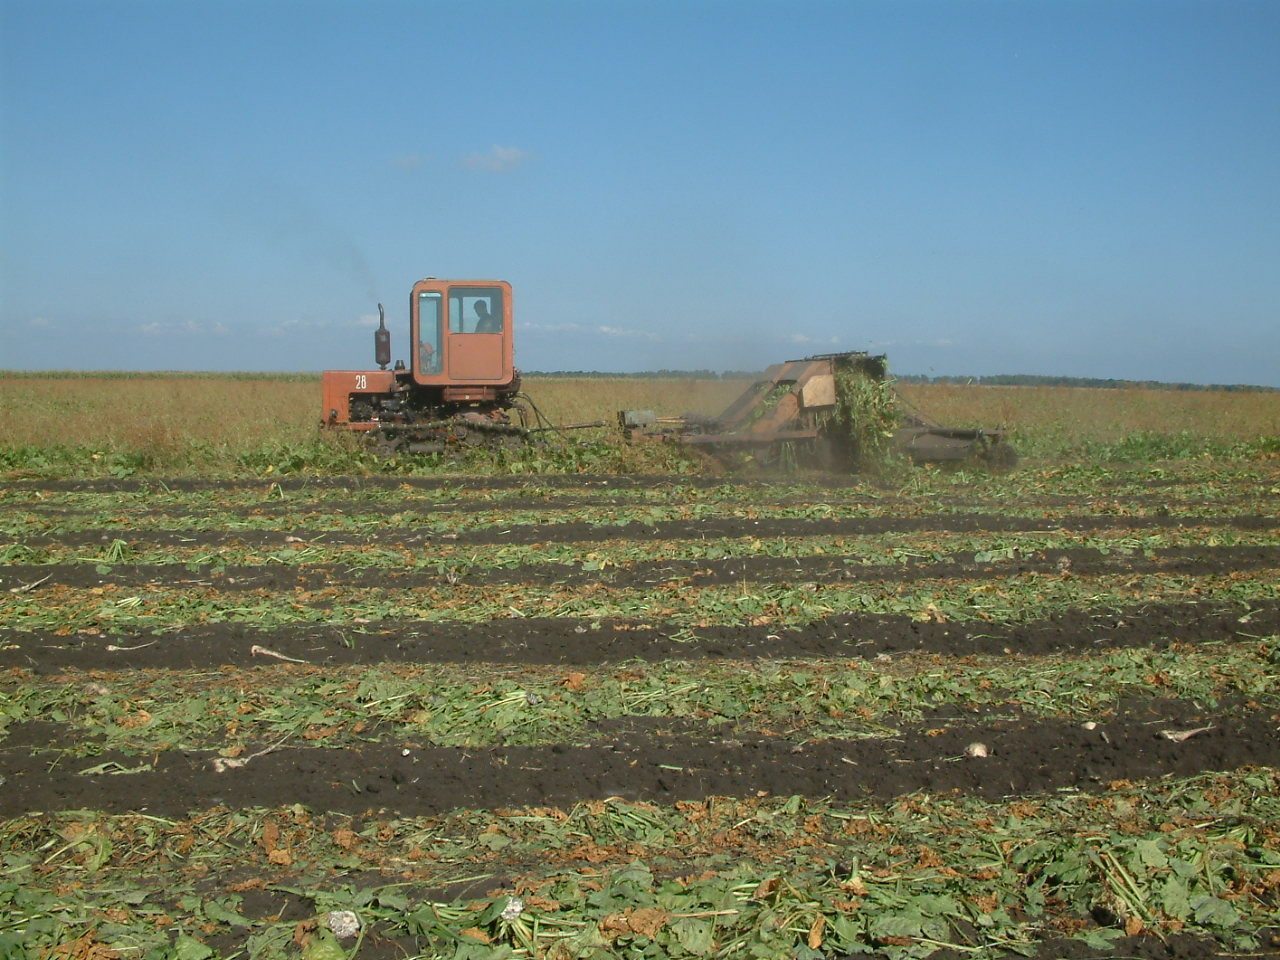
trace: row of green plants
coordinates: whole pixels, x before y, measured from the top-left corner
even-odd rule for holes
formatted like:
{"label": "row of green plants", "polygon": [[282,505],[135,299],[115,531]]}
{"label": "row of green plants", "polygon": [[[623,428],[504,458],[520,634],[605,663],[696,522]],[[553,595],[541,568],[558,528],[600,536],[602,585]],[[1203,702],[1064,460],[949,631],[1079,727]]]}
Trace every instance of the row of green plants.
{"label": "row of green plants", "polygon": [[265,475],[223,480],[200,478],[210,485],[190,486],[190,478],[139,478],[121,486],[115,479],[85,479],[67,487],[49,486],[34,478],[0,485],[0,503],[43,511],[98,512],[188,510],[250,510],[256,507],[273,512],[287,508],[324,510],[329,504],[367,504],[372,508],[493,504],[496,508],[520,499],[540,501],[552,508],[577,500],[622,507],[646,504],[685,505],[821,502],[845,506],[884,504],[895,508],[918,501],[1002,505],[1012,500],[1046,506],[1080,500],[1082,509],[1124,510],[1129,503],[1139,508],[1155,498],[1168,505],[1248,497],[1264,502],[1280,493],[1280,461],[1182,461],[1175,463],[1120,466],[1089,461],[1056,464],[999,475],[979,475],[939,469],[916,469],[901,483],[887,486],[851,476],[837,486],[831,476],[769,477],[763,482],[746,477],[708,480],[669,475],[611,484],[609,475],[550,476],[442,475],[434,477],[375,478]]}
{"label": "row of green plants", "polygon": [[0,564],[45,565],[91,564],[105,579],[118,564],[170,565],[190,573],[220,573],[230,566],[282,564],[304,568],[313,565],[387,569],[395,571],[430,571],[462,577],[473,571],[508,570],[554,566],[583,571],[615,570],[642,563],[743,558],[840,558],[849,566],[919,564],[948,561],[1000,564],[1032,558],[1047,551],[1086,550],[1105,556],[1152,556],[1156,551],[1174,548],[1209,548],[1277,545],[1274,531],[1183,525],[1157,530],[1118,527],[1104,534],[1036,531],[978,535],[960,532],[890,532],[885,534],[842,536],[734,537],[668,540],[618,540],[581,544],[572,541],[507,545],[459,545],[448,540],[408,546],[389,538],[384,544],[295,542],[282,547],[257,547],[225,543],[213,550],[206,544],[148,544],[145,533],[134,539],[113,538],[100,547],[81,544],[43,542],[35,547],[17,541],[0,546]]}
{"label": "row of green plants", "polygon": [[0,486],[0,501],[80,510],[128,505],[242,507],[341,501],[438,505],[479,500],[498,502],[521,498],[557,501],[581,497],[621,502],[724,502],[753,500],[763,496],[775,502],[790,499],[888,501],[911,496],[963,498],[974,501],[1043,500],[1150,497],[1156,494],[1178,501],[1267,490],[1276,494],[1280,464],[1273,459],[1219,461],[1203,459],[1125,464],[1081,460],[1040,465],[1002,474],[976,474],[933,467],[912,471],[901,483],[887,486],[858,476],[840,478],[829,475],[710,477],[655,475],[612,481],[609,474],[503,476],[486,474],[389,477],[297,475],[275,477],[270,470],[260,476],[222,477],[140,477],[123,483],[117,478],[83,478],[62,487],[19,476]]}
{"label": "row of green plants", "polygon": [[705,466],[701,459],[677,446],[664,444],[633,445],[611,438],[534,443],[521,450],[469,451],[446,455],[383,457],[355,436],[321,435],[305,440],[272,442],[245,449],[226,444],[216,445],[199,440],[186,440],[151,449],[125,446],[88,447],[53,444],[0,446],[0,475],[52,477],[117,477],[188,474],[233,476],[354,475],[445,475],[475,473],[530,475],[554,473],[631,473],[700,472]]}
{"label": "row of green plants", "polygon": [[[514,475],[527,474],[601,472],[643,473],[666,472],[714,473],[717,464],[678,446],[664,443],[629,444],[607,437],[536,444],[519,451],[472,452],[462,455],[383,458],[353,437],[324,435],[295,441],[274,441],[249,449],[191,439],[152,448],[119,445],[93,447],[52,444],[0,446],[0,475],[52,477],[118,477],[188,474],[233,476],[354,475],[443,475],[476,472]],[[1169,433],[1140,431],[1115,441],[1082,440],[1068,434],[1028,428],[1011,439],[1024,458],[1033,461],[1078,460],[1113,463],[1150,463],[1169,460],[1255,461],[1280,455],[1280,434],[1240,440],[1180,431]],[[858,428],[856,442],[880,449],[885,432]],[[890,474],[903,483],[912,471],[906,466]]]}
{"label": "row of green plants", "polygon": [[[1171,698],[1197,702],[1210,710],[1221,700],[1252,700],[1257,710],[1280,707],[1280,647],[1273,638],[1232,642],[1105,650],[1075,657],[960,656],[942,663],[927,655],[903,654],[887,663],[859,661],[764,662],[747,669],[738,663],[665,661],[572,669],[549,667],[491,668],[481,678],[471,666],[440,664],[392,667],[313,667],[302,664],[258,668],[252,684],[193,671],[102,674],[82,684],[30,676],[0,704],[0,728],[39,719],[68,725],[63,751],[87,757],[107,748],[142,757],[164,749],[223,751],[228,757],[267,743],[343,745],[377,739],[466,747],[592,742],[594,723],[636,716],[676,718],[697,723],[709,737],[724,723],[736,734],[783,730],[802,732],[802,738],[858,739],[901,735],[899,726],[932,714],[939,728],[970,723],[965,714],[979,707],[990,712],[985,723],[1001,716],[1035,716],[1104,723],[1120,702]],[[936,718],[954,710],[951,722]]]}
{"label": "row of green plants", "polygon": [[1280,598],[1275,571],[1267,568],[1204,575],[1118,572],[1089,576],[1044,572],[980,575],[972,579],[922,579],[901,583],[744,582],[691,587],[681,580],[619,587],[510,584],[472,585],[444,569],[439,585],[412,588],[302,589],[271,595],[261,590],[226,592],[207,587],[118,587],[27,589],[22,585],[0,596],[0,622],[17,631],[96,631],[119,635],[172,631],[193,623],[240,623],[260,629],[293,624],[324,624],[357,634],[352,625],[378,621],[481,622],[496,619],[575,618],[587,623],[618,620],[665,624],[674,629],[720,624],[804,625],[846,612],[892,615],[924,620],[1023,622],[1073,608],[1125,607],[1141,600],[1152,603],[1196,601],[1250,604]]}
{"label": "row of green plants", "polygon": [[[709,801],[680,808],[607,800],[562,810],[460,811],[445,818],[333,817],[304,809],[212,811],[183,820],[77,812],[16,818],[0,828],[0,952],[16,960],[34,960],[78,944],[82,956],[135,956],[151,960],[217,960],[222,957],[322,959],[360,957],[360,945],[390,938],[422,960],[611,960],[624,957],[821,958],[872,953],[895,960],[923,959],[945,948],[976,960],[1039,955],[1042,940],[1073,939],[1105,952],[1127,933],[1211,935],[1234,951],[1258,951],[1260,929],[1275,923],[1280,872],[1280,784],[1274,771],[1245,771],[1135,785],[1118,782],[1099,795],[1066,794],[1001,805],[970,798],[918,796],[875,808],[799,797]],[[246,892],[212,891],[204,878],[210,873],[244,877],[242,890],[306,907],[307,922],[247,913]],[[360,932],[340,942],[322,932],[332,911],[349,912]],[[461,879],[480,889],[469,897],[447,901],[431,891]],[[398,879],[370,877],[370,864],[399,863]],[[547,855],[571,849],[592,857],[593,866]]]}
{"label": "row of green plants", "polygon": [[[270,510],[210,509],[175,510],[156,516],[140,503],[131,509],[105,507],[81,512],[14,507],[0,519],[0,536],[16,537],[60,534],[102,528],[136,527],[140,520],[153,529],[172,531],[202,531],[303,530],[317,535],[324,531],[367,531],[392,529],[403,533],[448,534],[485,528],[578,523],[599,528],[726,520],[749,521],[777,519],[830,520],[882,518],[908,520],[919,517],[999,516],[1043,519],[1046,527],[1069,526],[1074,519],[1095,516],[1114,518],[1118,526],[1131,517],[1169,517],[1175,508],[1181,518],[1228,519],[1242,514],[1265,513],[1273,508],[1277,496],[1265,488],[1234,498],[1189,499],[1178,504],[1161,498],[1138,501],[1107,500],[1100,504],[1063,503],[1053,504],[1013,501],[978,503],[918,496],[884,500],[826,500],[771,502],[767,499],[681,503],[644,502],[609,505],[570,503],[513,508],[494,503],[491,508],[424,509],[399,504],[389,497],[381,509],[375,502],[334,511],[316,503]],[[563,538],[550,531],[549,538]]]}

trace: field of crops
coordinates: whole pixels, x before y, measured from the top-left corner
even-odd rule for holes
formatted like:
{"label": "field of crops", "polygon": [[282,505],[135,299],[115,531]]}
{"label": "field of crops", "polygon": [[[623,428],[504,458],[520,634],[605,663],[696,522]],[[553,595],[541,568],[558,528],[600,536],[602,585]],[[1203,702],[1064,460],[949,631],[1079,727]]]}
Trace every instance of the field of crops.
{"label": "field of crops", "polygon": [[[1062,423],[1025,424],[1032,456],[1007,476],[901,469],[879,477],[713,475],[704,464],[655,454],[648,473],[565,472],[631,462],[617,448],[481,465],[388,468],[345,448],[318,457],[311,438],[267,437],[199,466],[192,453],[236,443],[170,422],[163,438],[74,438],[54,427],[5,444],[0,501],[0,957],[51,960],[275,958],[881,957],[1269,956],[1280,944],[1280,471],[1274,427],[1247,413],[1229,437],[1208,437],[1172,415],[1163,434],[1099,423],[1068,437]],[[1052,443],[1131,454],[1126,463],[1037,456]],[[989,404],[1042,403],[1031,391],[982,395]]]}

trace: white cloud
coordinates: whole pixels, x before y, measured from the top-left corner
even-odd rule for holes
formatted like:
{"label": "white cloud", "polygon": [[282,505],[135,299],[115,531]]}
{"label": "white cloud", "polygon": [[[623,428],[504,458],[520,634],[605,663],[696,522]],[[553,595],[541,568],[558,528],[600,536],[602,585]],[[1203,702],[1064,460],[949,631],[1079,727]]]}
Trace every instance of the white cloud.
{"label": "white cloud", "polygon": [[174,334],[201,335],[211,334],[218,335],[224,335],[230,332],[229,328],[221,322],[215,321],[210,322],[190,320],[185,321],[165,322],[156,321],[140,325],[134,328],[134,332],[149,336],[169,335]]}
{"label": "white cloud", "polygon": [[611,337],[632,338],[656,341],[660,338],[650,331],[604,326],[602,325],[595,328],[597,332]]}
{"label": "white cloud", "polygon": [[828,338],[819,338],[796,332],[790,334],[785,337],[786,342],[804,345],[837,345],[840,339],[836,336],[832,336]]}
{"label": "white cloud", "polygon": [[[321,320],[290,318],[281,321],[271,326],[257,329],[258,333],[273,337],[296,336],[300,334],[323,333],[349,327],[351,323],[340,323],[325,319]],[[365,325],[366,317],[362,315],[357,322],[361,325]],[[376,326],[376,316],[372,325]]]}
{"label": "white cloud", "polygon": [[574,323],[555,324],[519,323],[518,332],[549,333],[581,332],[587,329],[581,325]]}
{"label": "white cloud", "polygon": [[524,323],[519,325],[518,330],[522,333],[547,334],[566,334],[601,335],[612,338],[656,341],[660,338],[650,331],[604,325],[587,325],[574,323],[550,324]]}
{"label": "white cloud", "polygon": [[494,173],[506,172],[520,166],[530,156],[524,151],[519,148],[494,145],[488,152],[467,155],[462,158],[462,164],[466,169]]}
{"label": "white cloud", "polygon": [[390,160],[391,166],[402,171],[410,171],[418,169],[424,164],[426,159],[422,154],[414,152],[414,153],[401,154],[393,155]]}
{"label": "white cloud", "polygon": [[916,347],[947,348],[955,346],[954,341],[948,338],[932,339],[917,339],[908,341],[895,339],[887,340],[868,340],[868,349],[885,350],[896,347]]}
{"label": "white cloud", "polygon": [[29,321],[29,325],[33,327],[42,328],[49,326],[49,320],[44,317],[34,317]]}

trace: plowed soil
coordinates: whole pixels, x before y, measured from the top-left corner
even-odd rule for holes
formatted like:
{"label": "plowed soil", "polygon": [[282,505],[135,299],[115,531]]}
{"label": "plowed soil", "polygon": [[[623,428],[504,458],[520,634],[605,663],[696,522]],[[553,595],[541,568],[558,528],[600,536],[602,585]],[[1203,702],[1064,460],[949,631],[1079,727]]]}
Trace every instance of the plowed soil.
{"label": "plowed soil", "polygon": [[[533,618],[494,620],[483,623],[378,622],[345,626],[293,625],[262,630],[242,623],[203,624],[129,638],[0,629],[0,667],[19,667],[38,675],[70,670],[175,669],[269,664],[269,656],[253,652],[256,646],[315,665],[397,662],[484,663],[590,665],[633,660],[849,658],[869,659],[910,652],[958,655],[1018,653],[1024,655],[1130,647],[1161,648],[1175,635],[1183,642],[1208,643],[1280,633],[1280,602],[1269,601],[1255,606],[1189,604],[1143,604],[1120,610],[1069,610],[1023,623],[931,622],[891,616],[843,614],[800,626],[705,626],[691,632],[634,622]],[[1182,634],[1188,622],[1196,626],[1190,639]]]}
{"label": "plowed soil", "polygon": [[[737,736],[730,730],[638,718],[605,726],[602,743],[543,747],[445,748],[409,743],[360,744],[341,749],[275,749],[238,768],[217,772],[214,754],[162,753],[135,773],[86,775],[75,760],[51,765],[49,754],[69,733],[53,723],[13,727],[2,750],[9,781],[0,798],[0,815],[9,816],[47,809],[92,809],[173,817],[213,805],[280,807],[299,802],[314,809],[356,813],[372,807],[404,816],[437,814],[459,807],[563,806],[611,797],[664,803],[718,796],[797,795],[855,801],[884,800],[919,791],[971,793],[994,801],[1058,790],[1096,790],[1115,780],[1197,773],[1253,765],[1280,766],[1280,713],[1225,708],[1209,712],[1176,702],[1127,705],[1105,723],[1088,730],[1076,723],[986,718],[974,712],[908,724],[893,739],[792,740]],[[138,768],[138,758],[102,750],[92,764]],[[1188,729],[1203,730],[1181,743],[1161,735]],[[977,741],[988,749],[985,757],[967,757],[965,747]]]}
{"label": "plowed soil", "polygon": [[[118,685],[173,697],[170,677],[198,687],[201,675],[251,691],[269,686],[284,660],[318,671],[361,665],[462,664],[487,691],[491,672],[558,667],[601,670],[639,660],[651,665],[717,661],[748,674],[762,662],[811,661],[877,670],[910,653],[958,663],[966,658],[1020,658],[1030,669],[1109,651],[1273,650],[1280,633],[1280,596],[1264,585],[1280,568],[1280,520],[1242,483],[1200,509],[1164,500],[1177,479],[1155,479],[1121,511],[1101,497],[1057,495],[1051,485],[1006,504],[976,484],[932,498],[876,489],[850,493],[847,478],[812,481],[808,491],[712,478],[333,478],[302,481],[126,480],[9,483],[0,492],[27,525],[15,521],[0,547],[59,550],[55,562],[0,565],[0,595],[20,614],[0,621],[0,661],[15,705],[29,692]],[[1138,673],[1125,696],[1085,709],[1037,710],[935,700],[909,717],[877,718],[889,736],[808,724],[766,731],[708,715],[592,717],[564,741],[449,747],[414,735],[411,724],[353,724],[310,743],[302,720],[289,738],[249,740],[227,725],[235,750],[195,749],[178,724],[157,747],[86,735],[85,717],[70,706],[0,726],[0,817],[25,824],[59,811],[180,820],[212,810],[310,810],[322,816],[443,817],[454,813],[571,807],[615,799],[673,810],[714,798],[808,798],[873,810],[912,797],[964,797],[1004,806],[1027,798],[1103,794],[1117,783],[1160,783],[1207,773],[1280,768],[1280,690],[1235,691],[1228,676],[1218,678],[1225,695],[1195,699],[1155,695],[1161,678]],[[442,587],[434,557],[504,545],[558,548],[543,560],[450,566],[448,584],[480,596],[503,587],[556,588],[571,596],[609,597],[633,588],[699,589],[788,585],[815,591],[856,583],[889,598],[923,582],[961,593],[998,592],[1035,577],[1078,578],[1080,603],[962,619],[848,612],[810,618],[717,612],[694,624],[638,613],[598,615],[587,604],[571,617],[511,608],[483,619],[394,619],[392,614],[334,617],[317,596],[362,591],[412,597]],[[980,561],[972,551],[870,563],[853,554],[806,551],[814,538],[945,533],[1011,539],[1027,533],[1065,539],[1062,547],[1015,549],[996,561]],[[588,569],[583,558],[602,543],[794,539],[794,555],[631,561]],[[1040,957],[1225,957],[1215,942],[1170,925],[1158,936],[1128,937],[1107,954],[1045,934]],[[372,546],[425,558],[422,567],[319,562],[256,562],[244,552],[292,545],[345,549]],[[264,924],[291,918],[286,873],[255,885],[217,871],[201,880],[211,898],[238,884],[244,916]],[[616,523],[616,511],[720,487],[731,506],[689,519]],[[153,511],[139,498],[108,507],[75,498],[162,490],[168,496],[224,491],[262,500],[219,508],[168,503]],[[232,605],[244,596],[317,620],[283,626],[198,607],[211,596]],[[193,598],[191,616],[131,622],[154,590]],[[104,562],[93,553],[118,542],[133,551],[183,550],[199,559],[149,563]],[[46,613],[60,603],[92,605],[114,603],[100,626],[77,628]],[[822,505],[826,494],[852,517],[751,516],[755,500],[773,509]],[[140,694],[105,722],[150,730],[157,705]],[[411,937],[373,934],[360,960],[405,955],[419,946]],[[1133,586],[1141,577],[1178,579],[1178,591],[1152,599]],[[246,932],[221,929],[208,939],[226,954],[246,948]],[[396,504],[396,491],[449,493],[448,503]],[[1077,918],[1081,927],[1124,927],[1124,918],[1103,912]],[[393,882],[397,866],[365,865],[367,886]],[[1175,530],[1180,546],[1133,544]],[[469,882],[436,897],[484,895]],[[107,960],[107,954],[66,953],[67,960]],[[214,524],[193,522],[204,508],[218,513]],[[99,867],[125,855],[108,851]]]}

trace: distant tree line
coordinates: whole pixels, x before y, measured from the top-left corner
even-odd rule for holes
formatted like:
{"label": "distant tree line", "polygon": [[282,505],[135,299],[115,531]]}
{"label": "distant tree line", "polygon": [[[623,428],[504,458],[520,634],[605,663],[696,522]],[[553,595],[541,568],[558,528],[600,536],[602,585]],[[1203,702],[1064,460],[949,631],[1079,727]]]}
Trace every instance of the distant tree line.
{"label": "distant tree line", "polygon": [[[1014,374],[979,376],[932,376],[917,374],[893,374],[894,379],[903,383],[1005,386],[1057,386],[1114,389],[1149,389],[1240,392],[1274,392],[1276,387],[1236,384],[1200,384],[1143,380]],[[613,379],[696,379],[753,380],[761,378],[763,371],[727,370],[718,372],[709,369],[687,370],[660,369],[656,370],[623,373],[603,371],[524,371],[524,375],[536,378]]]}
{"label": "distant tree line", "polygon": [[931,376],[915,374],[895,374],[895,379],[902,382],[928,384],[971,384],[1005,386],[1058,386],[1115,389],[1150,389],[1202,391],[1249,392],[1272,392],[1278,389],[1273,387],[1238,384],[1195,384],[1191,383],[1060,376],[1030,375],[946,376]]}
{"label": "distant tree line", "polygon": [[132,380],[209,379],[253,381],[268,380],[291,382],[320,381],[320,372],[224,371],[177,371],[67,370],[0,370],[0,379],[81,380],[87,379],[102,380]]}
{"label": "distant tree line", "polygon": [[709,369],[685,370],[660,369],[660,370],[621,373],[602,371],[521,371],[524,376],[540,378],[611,379],[701,379],[705,380],[724,379],[758,379],[761,375],[761,371],[714,371]]}

